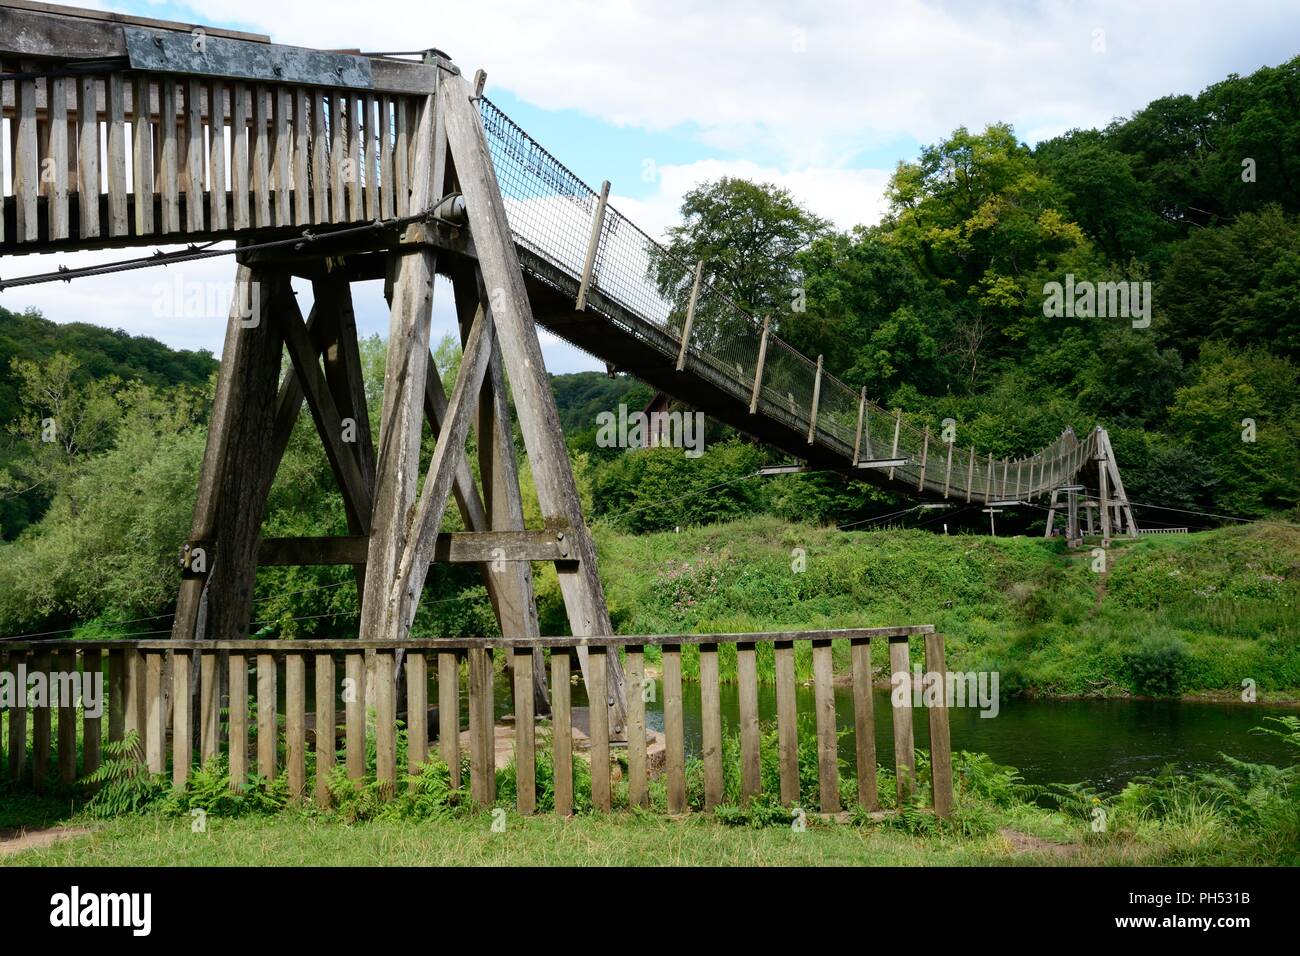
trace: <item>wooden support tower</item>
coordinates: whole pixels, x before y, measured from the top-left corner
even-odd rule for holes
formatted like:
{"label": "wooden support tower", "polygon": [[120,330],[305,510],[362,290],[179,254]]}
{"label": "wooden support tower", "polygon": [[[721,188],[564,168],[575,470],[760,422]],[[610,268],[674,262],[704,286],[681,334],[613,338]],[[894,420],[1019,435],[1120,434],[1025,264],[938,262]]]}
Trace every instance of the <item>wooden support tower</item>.
{"label": "wooden support tower", "polygon": [[[414,638],[424,584],[433,562],[474,563],[479,569],[504,636],[527,641],[540,637],[531,563],[554,563],[573,636],[608,636],[613,630],[540,347],[535,317],[479,110],[484,74],[470,83],[441,52],[407,60],[277,46],[264,36],[209,29],[200,50],[188,25],[0,0],[0,72],[31,62],[20,81],[0,83],[0,105],[13,130],[0,155],[14,163],[12,208],[0,239],[5,252],[139,246],[175,233],[175,241],[235,239],[238,266],[189,536],[180,543],[180,586],[171,637],[177,640],[238,640],[248,637],[257,569],[262,564],[351,564],[360,596],[359,638],[395,642]],[[295,423],[305,406],[341,494],[348,535],[328,538],[263,538],[267,497]],[[366,651],[346,656],[347,709],[424,707],[424,686],[400,693],[406,674],[423,681],[420,663],[404,668],[403,654]],[[391,316],[381,409],[372,421],[352,305],[352,282],[383,278]],[[151,654],[143,672],[163,695],[220,697],[214,655],[168,660]],[[448,279],[462,331],[462,363],[448,394],[430,355],[430,324],[436,287]],[[626,717],[624,680],[617,654],[599,654],[601,675],[590,673],[585,645],[574,650],[612,738],[622,738]],[[539,645],[531,655],[511,655],[518,695],[531,685],[531,701],[516,701],[517,715],[548,711],[547,672]],[[514,435],[515,420],[530,464],[542,521],[526,527]],[[593,276],[608,183],[598,205],[575,309],[582,310]],[[228,677],[264,697],[276,687],[275,657],[258,654],[254,687],[245,673]],[[283,675],[294,709],[303,706],[303,674],[297,664]],[[148,758],[158,764],[164,729],[146,713]],[[211,757],[215,732],[204,722],[197,738],[175,738]],[[288,753],[294,797],[302,797],[300,749]],[[444,514],[454,499],[464,532],[443,533]],[[395,775],[387,739],[380,739],[381,777]],[[299,304],[292,281],[311,284],[311,308]],[[277,752],[259,738],[259,760],[268,767]],[[39,174],[42,154],[54,159],[48,183]],[[479,461],[473,470],[465,454],[472,433]],[[420,459],[426,434],[434,438],[431,460]],[[456,665],[439,657],[438,675],[449,677]]]}

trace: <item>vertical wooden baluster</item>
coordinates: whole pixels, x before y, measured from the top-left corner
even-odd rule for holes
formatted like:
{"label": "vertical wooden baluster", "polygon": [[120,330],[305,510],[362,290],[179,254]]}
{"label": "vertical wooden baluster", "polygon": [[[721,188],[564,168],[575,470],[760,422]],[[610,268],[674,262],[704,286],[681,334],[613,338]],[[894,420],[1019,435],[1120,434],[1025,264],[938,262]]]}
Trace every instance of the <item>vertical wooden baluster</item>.
{"label": "vertical wooden baluster", "polygon": [[232,787],[236,789],[243,788],[248,782],[248,710],[249,696],[248,673],[248,658],[241,653],[232,652],[229,658],[228,692],[229,696],[228,727],[228,762]]}
{"label": "vertical wooden baluster", "polygon": [[[82,758],[82,770],[83,776],[91,774],[101,765],[101,747],[104,712],[110,705],[102,686],[103,674],[103,659],[101,650],[85,650],[82,655],[82,671],[86,682],[94,681],[100,685],[96,689],[100,711],[98,716],[87,715],[83,706]],[[83,690],[83,705],[88,697]]]}
{"label": "vertical wooden baluster", "polygon": [[18,242],[35,242],[39,239],[37,198],[41,190],[38,146],[35,80],[28,79],[15,82],[15,109],[11,124],[14,154],[12,173],[16,215],[16,238]]}
{"label": "vertical wooden baluster", "polygon": [[106,148],[108,211],[108,230],[111,237],[125,236],[129,234],[128,203],[128,191],[126,159],[128,149],[125,118],[125,88],[123,74],[114,72],[106,78],[107,112]]}
{"label": "vertical wooden baluster", "polygon": [[395,694],[395,658],[392,652],[378,650],[375,655],[374,672],[375,687],[374,702],[376,717],[376,773],[384,798],[391,798],[396,791],[396,717]]}
{"label": "vertical wooden baluster", "polygon": [[332,222],[339,223],[348,221],[347,204],[348,195],[346,178],[352,166],[348,162],[348,129],[350,118],[343,92],[333,91],[330,100],[330,213]]}
{"label": "vertical wooden baluster", "polygon": [[628,764],[628,802],[630,807],[643,807],[648,805],[646,729],[644,686],[644,648],[638,645],[632,645],[627,647],[626,658]]}
{"label": "vertical wooden baluster", "polygon": [[362,653],[345,655],[345,676],[344,693],[346,728],[346,765],[348,777],[353,780],[362,780],[365,774],[366,752],[366,705],[365,662]]}
{"label": "vertical wooden baluster", "polygon": [[737,644],[738,711],[741,758],[741,782],[742,796],[748,800],[761,794],[761,772],[760,731],[758,711],[758,685],[755,644],[750,643]]}
{"label": "vertical wooden baluster", "polygon": [[484,807],[491,804],[492,780],[495,774],[494,728],[491,705],[485,706],[485,698],[491,700],[492,678],[491,661],[485,647],[471,647],[468,652],[469,672],[469,704],[471,783],[471,800]]}
{"label": "vertical wooden baluster", "polygon": [[186,787],[193,758],[191,699],[190,691],[191,659],[186,652],[176,652],[172,659],[173,748],[172,763],[172,784],[174,789],[183,791]]}
{"label": "vertical wooden baluster", "polygon": [[405,656],[407,703],[407,733],[408,773],[418,776],[428,759],[428,678],[427,659],[423,651],[410,651]]}
{"label": "vertical wooden baluster", "polygon": [[144,674],[143,658],[139,651],[129,647],[123,652],[124,684],[126,699],[124,710],[124,734],[137,733],[140,751],[143,755],[146,736],[146,723],[144,715],[144,700],[143,696]]}
{"label": "vertical wooden baluster", "polygon": [[376,101],[374,95],[366,94],[363,98],[363,111],[362,124],[364,173],[365,177],[365,213],[367,220],[380,218],[378,164],[378,134],[376,114]]}
{"label": "vertical wooden baluster", "polygon": [[938,675],[940,691],[937,702],[927,706],[929,721],[933,804],[936,815],[941,818],[948,818],[952,813],[953,791],[950,730],[946,696],[947,676],[943,634],[931,633],[925,636],[925,657],[927,673]]}
{"label": "vertical wooden baluster", "polygon": [[312,93],[312,161],[311,178],[313,209],[312,221],[316,223],[330,223],[330,185],[332,181],[329,144],[326,123],[327,94],[319,90]]}
{"label": "vertical wooden baluster", "polygon": [[78,125],[77,141],[78,145],[77,178],[79,220],[78,231],[80,237],[96,237],[101,234],[100,213],[101,180],[100,173],[100,145],[98,115],[98,80],[92,76],[79,77],[77,89]]}
{"label": "vertical wooden baluster", "polygon": [[[0,228],[6,223],[3,211],[6,197],[10,194],[4,187],[6,169],[11,163],[13,156],[13,144],[16,134],[18,98],[16,93],[11,91],[14,85],[11,81],[0,79]],[[7,137],[3,133],[3,120],[9,115],[14,116],[11,131]],[[0,74],[15,71],[13,66],[0,59]],[[0,736],[4,731],[3,710],[0,710]],[[7,103],[12,104],[12,111],[7,113],[3,106]],[[0,776],[3,776],[4,761],[0,758]],[[4,756],[3,741],[0,741],[0,757]]]}
{"label": "vertical wooden baluster", "polygon": [[405,103],[404,109],[407,115],[407,127],[410,132],[409,138],[407,167],[410,171],[411,185],[414,189],[415,170],[417,161],[416,157],[418,120],[419,114],[419,100],[410,97]]}
{"label": "vertical wooden baluster", "polygon": [[515,756],[516,774],[517,808],[519,813],[525,815],[534,813],[536,809],[535,733],[533,703],[533,672],[532,649],[527,647],[513,649],[513,661],[514,681],[513,692],[515,715],[516,752]]}
{"label": "vertical wooden baluster", "polygon": [[871,646],[869,637],[852,639],[851,646],[856,745],[856,761],[858,784],[858,800],[862,807],[869,811],[879,810],[877,788],[877,768],[875,744],[874,707],[872,687]]}
{"label": "vertical wooden baluster", "polygon": [[669,813],[678,814],[686,812],[685,764],[681,656],[681,645],[664,645],[662,652],[665,740],[666,748],[667,808]]}
{"label": "vertical wooden baluster", "polygon": [[331,805],[330,779],[335,763],[336,741],[336,711],[335,696],[336,692],[335,665],[332,655],[327,652],[315,654],[315,702],[316,720],[315,729],[316,763],[315,796],[317,804],[324,809]]}
{"label": "vertical wooden baluster", "polygon": [[782,804],[793,805],[800,802],[798,755],[798,740],[795,669],[793,641],[777,641],[774,646],[776,691],[778,724],[778,756],[780,776],[780,796]]}
{"label": "vertical wooden baluster", "polygon": [[147,75],[136,76],[133,88],[132,115],[132,177],[134,205],[134,234],[139,235],[150,235],[155,228],[154,202],[153,135],[151,83]]}
{"label": "vertical wooden baluster", "polygon": [[49,702],[58,705],[57,751],[59,779],[64,786],[71,786],[76,780],[77,756],[77,711],[75,698],[68,694],[66,689],[71,687],[71,683],[66,683],[67,677],[77,673],[77,655],[75,649],[60,649],[57,655],[57,670],[62,676],[60,681],[51,683],[49,690],[52,699],[57,692],[58,698]]}
{"label": "vertical wooden baluster", "polygon": [[252,172],[250,164],[249,117],[250,108],[248,87],[242,83],[234,83],[231,88],[231,165],[230,170],[231,192],[231,215],[232,225],[235,230],[247,229],[251,221],[250,198],[250,187]]}
{"label": "vertical wooden baluster", "polygon": [[818,640],[813,642],[813,657],[819,780],[819,800],[821,813],[838,813],[841,807],[838,786],[838,742],[836,730],[836,715],[833,676],[833,650],[830,640]]}
{"label": "vertical wooden baluster", "polygon": [[722,802],[723,793],[722,745],[718,653],[717,644],[700,644],[699,668],[701,692],[702,755],[704,767],[704,801],[706,810],[711,810]]}
{"label": "vertical wooden baluster", "polygon": [[[6,765],[5,757],[6,747],[5,729],[6,725],[6,716],[9,712],[9,707],[0,702],[0,775]],[[0,646],[0,679],[9,672],[10,652],[6,649]],[[3,103],[4,91],[4,82],[0,80],[0,103]],[[0,141],[0,157],[6,152],[6,144]],[[3,162],[0,160],[0,182],[3,182]],[[5,70],[4,64],[0,60],[0,73]],[[14,697],[17,697],[17,682],[13,684],[15,691]],[[0,201],[3,201],[3,190],[0,188]],[[8,680],[15,680],[11,676]]]}
{"label": "vertical wooden baluster", "polygon": [[199,755],[200,765],[205,766],[220,753],[220,659],[216,653],[202,653],[199,660],[200,680],[199,704],[200,708],[199,723],[200,738]]}
{"label": "vertical wooden baluster", "polygon": [[608,696],[606,647],[593,646],[589,648],[588,667],[589,718],[591,768],[592,804],[594,809],[607,812],[611,809],[609,728],[607,700]]}
{"label": "vertical wooden baluster", "polygon": [[310,135],[309,94],[305,88],[298,87],[291,92],[294,100],[294,123],[293,138],[294,142],[293,165],[293,205],[295,226],[309,225],[312,221],[310,202],[309,167],[311,146]]}
{"label": "vertical wooden baluster", "polygon": [[47,198],[49,237],[53,239],[69,238],[70,233],[69,210],[69,172],[74,160],[69,142],[68,97],[68,81],[60,76],[46,80],[47,91],[48,121],[45,125],[47,144],[40,174],[44,192]]}
{"label": "vertical wooden baluster", "polygon": [[148,651],[144,655],[145,671],[144,690],[145,716],[146,763],[152,773],[161,774],[166,770],[166,715],[164,709],[163,678],[165,658],[164,652]]}
{"label": "vertical wooden baluster", "polygon": [[[9,777],[12,783],[17,784],[21,781],[26,769],[27,743],[27,717],[28,709],[26,689],[16,695],[15,705],[9,712]],[[31,656],[21,651],[10,653],[8,662],[11,672],[16,675],[20,667],[24,665],[30,666]]]}
{"label": "vertical wooden baluster", "polygon": [[350,165],[346,178],[348,197],[348,221],[358,222],[364,218],[363,192],[364,146],[360,97],[348,96],[346,123],[348,131],[348,138],[346,142],[347,154]]}
{"label": "vertical wooden baluster", "polygon": [[410,214],[410,171],[408,163],[411,131],[408,121],[408,114],[404,101],[399,99],[395,104],[395,129],[393,194],[395,198],[394,210],[397,217],[404,217]]}
{"label": "vertical wooden baluster", "polygon": [[285,668],[286,676],[285,708],[286,716],[286,751],[289,800],[297,804],[306,797],[306,694],[305,659],[303,654],[290,652],[287,656]]}
{"label": "vertical wooden baluster", "polygon": [[128,700],[127,692],[126,655],[121,650],[113,650],[109,652],[108,685],[108,738],[110,742],[116,743],[121,741],[125,735]]}
{"label": "vertical wooden baluster", "polygon": [[467,692],[470,775],[470,792],[472,801],[483,805],[484,779],[484,769],[482,761],[483,748],[479,742],[484,732],[481,722],[482,712],[479,702],[480,687],[482,680],[480,673],[482,667],[479,649],[469,648],[466,653],[467,669]]}
{"label": "vertical wooden baluster", "polygon": [[179,203],[179,149],[177,125],[177,82],[168,76],[159,79],[159,100],[160,104],[158,129],[159,159],[157,170],[159,189],[162,199],[162,215],[161,232],[166,234],[179,232],[181,227]]}
{"label": "vertical wooden baluster", "polygon": [[205,220],[204,211],[205,151],[202,112],[203,108],[202,83],[195,78],[187,81],[183,91],[183,132],[180,143],[181,160],[180,165],[181,186],[185,201],[185,227],[187,232],[203,232]]}
{"label": "vertical wooden baluster", "polygon": [[209,219],[211,231],[225,231],[229,226],[228,213],[225,132],[227,110],[225,84],[219,81],[212,81],[207,86],[209,111],[208,133],[209,147],[208,175]]}
{"label": "vertical wooden baluster", "polygon": [[378,133],[380,138],[379,147],[379,165],[380,215],[386,219],[394,218],[395,202],[395,184],[394,165],[392,99],[386,96],[379,99],[379,110]]}
{"label": "vertical wooden baluster", "polygon": [[264,228],[272,225],[270,165],[271,161],[270,100],[271,92],[266,86],[258,85],[254,89],[253,127],[251,137],[252,159],[253,217],[256,228]]}
{"label": "vertical wooden baluster", "polygon": [[291,195],[292,191],[291,171],[293,146],[292,129],[292,116],[293,106],[291,93],[287,87],[277,86],[272,88],[274,135],[272,145],[272,161],[274,196],[274,222],[276,226],[292,225]]}
{"label": "vertical wooden baluster", "polygon": [[915,760],[912,721],[912,676],[910,672],[908,640],[905,636],[889,638],[889,650],[891,673],[891,686],[897,687],[900,680],[907,689],[906,702],[901,708],[895,703],[892,707],[893,740],[895,753],[896,785],[898,801],[900,806],[906,803],[914,792],[915,776]]}
{"label": "vertical wooden baluster", "polygon": [[570,657],[566,648],[554,648],[551,654],[552,736],[554,780],[555,812],[564,817],[572,814],[574,804],[573,795],[572,727],[570,669]]}
{"label": "vertical wooden baluster", "polygon": [[459,742],[460,730],[459,703],[459,661],[456,651],[438,651],[439,753],[442,760],[449,768],[452,786],[458,789],[461,785],[461,774]]}
{"label": "vertical wooden baluster", "polygon": [[277,694],[277,667],[275,657],[270,654],[258,654],[257,659],[257,750],[258,775],[267,783],[277,777],[278,745]]}

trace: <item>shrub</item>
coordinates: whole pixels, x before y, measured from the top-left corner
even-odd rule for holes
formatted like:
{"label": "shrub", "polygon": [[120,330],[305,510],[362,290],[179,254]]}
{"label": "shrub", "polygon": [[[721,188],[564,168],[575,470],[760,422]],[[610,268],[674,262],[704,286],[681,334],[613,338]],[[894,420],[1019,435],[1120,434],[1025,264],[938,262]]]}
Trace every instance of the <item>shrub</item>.
{"label": "shrub", "polygon": [[1136,693],[1154,696],[1177,696],[1181,691],[1188,664],[1188,653],[1185,643],[1175,638],[1158,636],[1144,638],[1137,647],[1125,654],[1123,658],[1130,686]]}

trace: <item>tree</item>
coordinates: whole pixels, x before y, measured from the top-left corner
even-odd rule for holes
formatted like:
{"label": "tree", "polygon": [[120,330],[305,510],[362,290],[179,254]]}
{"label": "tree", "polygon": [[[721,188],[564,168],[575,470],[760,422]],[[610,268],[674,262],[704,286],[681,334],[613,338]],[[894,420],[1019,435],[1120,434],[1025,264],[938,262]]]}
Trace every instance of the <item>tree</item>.
{"label": "tree", "polygon": [[1159,282],[1160,303],[1169,342],[1190,356],[1205,339],[1227,340],[1245,344],[1269,342],[1274,351],[1292,358],[1300,357],[1300,219],[1290,217],[1276,205],[1244,214],[1228,225],[1195,231],[1177,246]]}
{"label": "tree", "polygon": [[[942,390],[942,382],[934,378],[932,363],[924,369],[897,353],[899,375],[879,376],[875,358],[868,355],[884,347],[896,350],[898,326],[915,318],[926,326],[923,337],[935,343],[944,340],[950,322],[949,305],[933,284],[917,272],[905,254],[874,228],[857,227],[851,234],[834,233],[817,238],[797,257],[807,293],[807,312],[788,325],[785,336],[792,346],[809,355],[824,354],[828,371],[865,384],[909,381],[924,391]],[[872,338],[886,325],[892,323],[893,331],[881,333],[872,347]],[[910,309],[909,317],[898,317],[899,309]]]}
{"label": "tree", "polygon": [[123,411],[116,394],[121,384],[115,377],[85,381],[78,381],[79,362],[69,354],[57,353],[44,362],[12,359],[12,373],[18,382],[21,413],[8,429],[15,448],[7,469],[0,473],[0,498],[34,497],[44,502],[68,485],[87,459],[110,446]]}
{"label": "tree", "polygon": [[1060,189],[1069,214],[1110,260],[1122,263],[1133,257],[1148,258],[1159,238],[1172,235],[1173,231],[1151,208],[1151,188],[1134,174],[1134,158],[1114,148],[1100,131],[1075,131],[1037,145],[1034,154],[1044,172]]}
{"label": "tree", "polygon": [[1258,515],[1293,505],[1300,497],[1300,474],[1295,465],[1296,448],[1300,446],[1300,370],[1294,364],[1261,348],[1243,348],[1221,343],[1208,343],[1202,347],[1192,380],[1176,392],[1168,417],[1173,435],[1213,467],[1219,483],[1214,503],[1231,514]]}
{"label": "tree", "polygon": [[[674,256],[688,263],[704,262],[707,275],[743,310],[755,316],[771,315],[776,322],[788,315],[801,283],[795,255],[830,228],[828,222],[799,205],[788,191],[775,185],[728,177],[696,187],[685,195],[680,208],[683,223],[668,230],[667,247]],[[661,261],[656,273],[662,292],[677,285],[679,269]]]}
{"label": "tree", "polygon": [[978,306],[991,331],[1015,339],[1018,320],[1038,307],[1035,287],[1041,288],[1041,275],[1087,252],[1083,230],[1064,213],[1061,193],[1040,170],[1029,148],[1018,142],[1010,126],[995,123],[976,135],[961,127],[938,145],[925,147],[917,163],[901,163],[889,184],[890,211],[885,224],[889,241],[906,253],[919,271],[933,280],[954,305]]}

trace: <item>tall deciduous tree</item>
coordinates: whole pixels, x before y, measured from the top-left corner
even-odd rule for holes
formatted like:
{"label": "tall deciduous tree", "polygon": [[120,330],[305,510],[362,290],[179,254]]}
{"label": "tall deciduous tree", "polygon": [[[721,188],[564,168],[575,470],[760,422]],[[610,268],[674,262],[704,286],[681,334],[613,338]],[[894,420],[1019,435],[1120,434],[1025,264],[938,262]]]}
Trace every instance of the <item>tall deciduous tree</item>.
{"label": "tall deciduous tree", "polygon": [[[791,312],[794,301],[801,298],[801,279],[795,255],[829,230],[829,223],[797,203],[788,190],[769,184],[752,182],[739,178],[725,177],[687,192],[681,204],[682,223],[667,232],[668,247],[675,256],[689,263],[704,261],[706,273],[739,307],[756,316],[771,315],[776,322]],[[660,284],[670,270],[660,269]]]}

